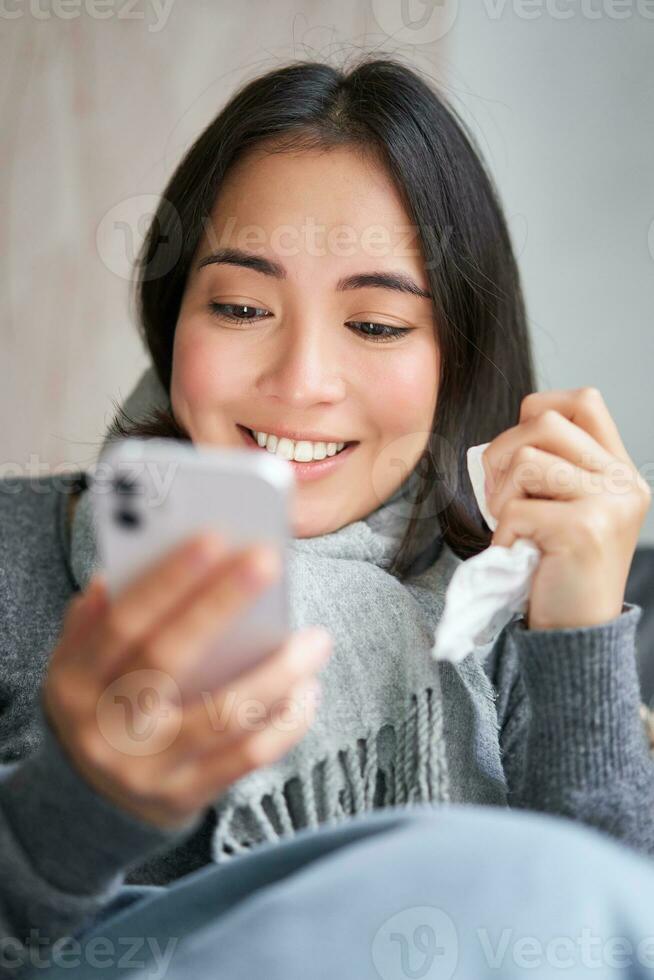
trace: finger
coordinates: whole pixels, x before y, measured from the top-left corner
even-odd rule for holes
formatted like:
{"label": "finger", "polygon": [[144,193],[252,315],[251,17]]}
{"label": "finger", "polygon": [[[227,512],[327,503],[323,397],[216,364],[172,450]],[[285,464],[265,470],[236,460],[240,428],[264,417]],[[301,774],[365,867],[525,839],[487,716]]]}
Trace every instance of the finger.
{"label": "finger", "polygon": [[564,459],[531,446],[523,446],[514,454],[513,463],[495,490],[487,492],[488,505],[492,515],[499,520],[504,507],[510,500],[535,497],[562,500],[570,500],[596,492],[600,492],[602,488],[602,475],[573,465]]}
{"label": "finger", "polygon": [[166,778],[166,792],[171,795],[198,809],[211,801],[221,791],[251,771],[271,764],[284,755],[303,738],[314,720],[319,699],[319,685],[313,680],[295,688],[289,696],[287,708],[271,719],[270,723],[260,731],[245,736],[226,750],[222,746],[208,750],[205,754],[191,758],[187,765],[179,767]]}
{"label": "finger", "polygon": [[600,391],[595,387],[585,387],[580,389],[558,390],[532,393],[522,400],[520,414],[520,421],[527,421],[549,409],[554,409],[570,421],[584,430],[601,446],[610,454],[624,460],[629,459],[616,424],[611,415]]}
{"label": "finger", "polygon": [[130,647],[148,635],[165,616],[170,614],[194,592],[210,573],[224,562],[228,551],[226,542],[214,532],[205,532],[177,547],[140,575],[117,595],[108,605],[105,616],[100,618],[93,634],[95,648],[91,668],[98,680],[105,681],[115,673],[127,656]]}
{"label": "finger", "polygon": [[236,617],[246,609],[258,594],[281,574],[281,564],[278,553],[270,547],[250,546],[220,565],[213,576],[208,577],[187,603],[176,608],[174,615],[164,619],[156,630],[138,647],[130,658],[130,669],[146,667],[171,673],[181,687],[193,677],[197,665],[209,655],[208,644],[223,635]]}
{"label": "finger", "polygon": [[106,604],[106,585],[103,578],[100,574],[96,574],[91,579],[85,591],[76,595],[68,605],[62,628],[62,638],[72,646],[77,643],[87,632]]}
{"label": "finger", "polygon": [[556,411],[551,409],[503,432],[495,438],[482,454],[482,460],[486,474],[488,491],[493,492],[497,489],[498,481],[511,465],[515,453],[524,446],[531,446],[560,457],[575,465],[592,472],[600,472],[614,462],[614,458],[586,432]]}
{"label": "finger", "polygon": [[222,745],[227,746],[261,729],[269,723],[271,714],[292,689],[310,679],[322,668],[331,655],[332,645],[330,637],[324,630],[311,628],[294,634],[284,646],[255,667],[241,674],[231,682],[212,691],[202,692],[200,698],[184,705],[182,722],[173,749],[178,756],[190,758],[205,754],[209,746],[219,741]]}
{"label": "finger", "polygon": [[555,552],[561,546],[567,547],[573,542],[579,520],[578,514],[566,501],[533,499],[520,499],[510,503],[492,536],[491,544],[509,548],[519,538],[531,539],[544,554]]}
{"label": "finger", "polygon": [[62,634],[66,635],[72,632],[76,624],[81,618],[85,602],[85,595],[80,593],[74,596],[67,605],[62,625]]}

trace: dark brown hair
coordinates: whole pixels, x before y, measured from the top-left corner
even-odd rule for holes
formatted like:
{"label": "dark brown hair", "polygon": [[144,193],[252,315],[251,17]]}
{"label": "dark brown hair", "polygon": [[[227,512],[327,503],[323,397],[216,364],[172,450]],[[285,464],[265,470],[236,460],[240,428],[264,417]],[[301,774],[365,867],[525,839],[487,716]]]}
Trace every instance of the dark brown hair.
{"label": "dark brown hair", "polygon": [[[534,370],[518,270],[497,193],[465,124],[428,81],[395,59],[364,57],[348,71],[320,62],[293,62],[244,84],[188,150],[169,181],[138,256],[135,294],[139,329],[162,385],[170,392],[174,332],[190,265],[228,170],[251,149],[265,147],[269,152],[346,147],[378,157],[396,184],[411,220],[415,223],[432,295],[441,364],[437,405],[429,442],[407,485],[414,503],[407,529],[391,571],[403,577],[419,520],[437,518],[443,538],[458,556],[465,559],[489,546],[490,532],[476,504],[466,467],[466,447],[492,440],[498,433],[518,422],[521,399],[535,389]],[[158,411],[135,421],[119,411],[110,428],[114,435],[191,439],[171,412]]]}

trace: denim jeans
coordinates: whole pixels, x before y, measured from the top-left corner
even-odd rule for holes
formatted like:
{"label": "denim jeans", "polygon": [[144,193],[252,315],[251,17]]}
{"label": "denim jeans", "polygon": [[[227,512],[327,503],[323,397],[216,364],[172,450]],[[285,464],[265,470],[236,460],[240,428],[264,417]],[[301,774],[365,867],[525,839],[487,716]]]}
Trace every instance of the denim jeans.
{"label": "denim jeans", "polygon": [[302,830],[290,839],[262,844],[222,865],[205,866],[166,887],[126,885],[91,925],[77,936],[61,961],[28,973],[46,980],[98,977],[162,980],[357,980],[470,980],[526,978],[580,980],[639,979],[654,976],[654,861],[596,831],[559,817],[493,807],[458,804],[446,805],[418,804],[371,811],[343,822]]}

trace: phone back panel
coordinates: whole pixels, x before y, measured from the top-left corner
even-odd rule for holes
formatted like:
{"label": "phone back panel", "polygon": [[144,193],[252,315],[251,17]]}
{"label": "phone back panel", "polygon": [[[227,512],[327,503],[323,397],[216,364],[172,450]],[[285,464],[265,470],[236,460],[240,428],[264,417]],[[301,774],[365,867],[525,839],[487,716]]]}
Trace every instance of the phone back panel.
{"label": "phone back panel", "polygon": [[[290,531],[290,509],[294,484],[292,469],[285,461],[263,451],[199,446],[169,439],[126,439],[112,444],[97,463],[91,487],[98,548],[110,595],[114,597],[133,580],[189,537],[210,528],[223,535],[230,550],[239,550],[255,542],[273,544],[284,558]],[[284,642],[289,630],[286,579],[286,561],[280,578],[246,606],[243,613],[212,643],[201,670],[194,670],[184,691],[211,688],[245,670]]]}

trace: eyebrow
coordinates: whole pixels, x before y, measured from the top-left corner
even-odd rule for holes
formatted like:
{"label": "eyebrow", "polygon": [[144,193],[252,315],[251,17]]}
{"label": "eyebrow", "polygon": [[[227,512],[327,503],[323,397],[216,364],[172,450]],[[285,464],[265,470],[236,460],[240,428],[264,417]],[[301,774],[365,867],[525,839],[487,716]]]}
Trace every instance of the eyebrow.
{"label": "eyebrow", "polygon": [[[398,271],[374,271],[352,275],[339,279],[336,285],[337,291],[343,291],[364,288],[381,288],[410,294],[429,299],[434,298],[430,292],[422,289],[408,274]],[[222,248],[206,256],[197,263],[196,272],[208,265],[225,264],[240,266],[280,280],[287,278],[287,272],[280,263],[236,248]]]}

